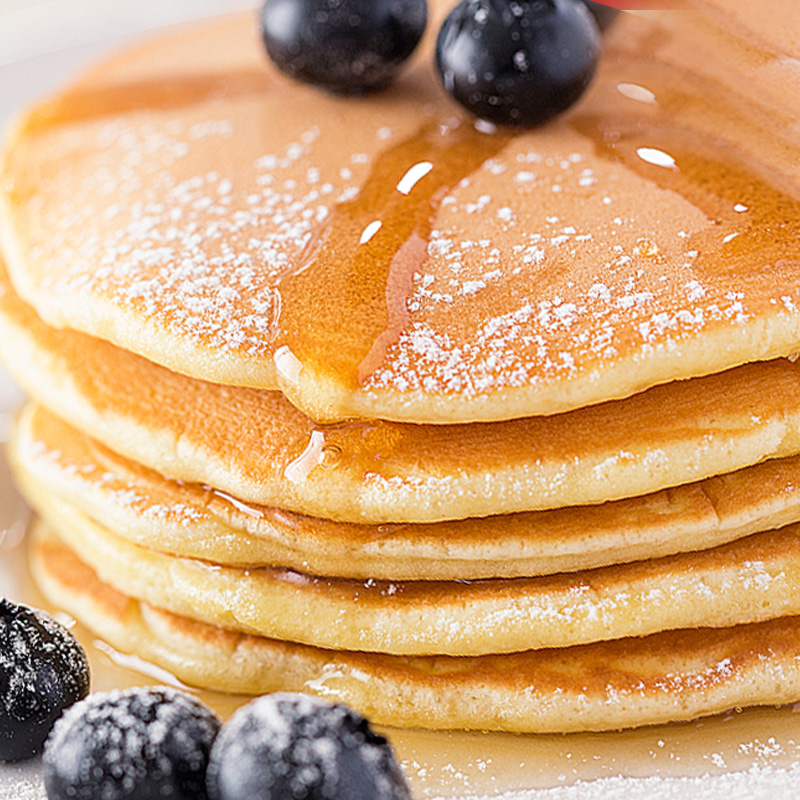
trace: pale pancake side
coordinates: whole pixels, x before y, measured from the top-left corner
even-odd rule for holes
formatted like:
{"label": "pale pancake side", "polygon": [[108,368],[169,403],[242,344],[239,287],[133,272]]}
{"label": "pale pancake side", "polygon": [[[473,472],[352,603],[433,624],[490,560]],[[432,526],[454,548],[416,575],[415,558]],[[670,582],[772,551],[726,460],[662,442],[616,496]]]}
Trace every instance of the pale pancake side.
{"label": "pale pancake side", "polygon": [[639,495],[733,471],[766,459],[797,454],[800,450],[800,365],[782,359],[745,366],[718,375],[660,386],[635,397],[550,417],[471,425],[424,426],[372,421],[317,427],[278,393],[217,385],[187,378],[85,334],[48,328],[6,283],[0,291],[0,355],[21,386],[39,403],[119,453],[172,478],[213,486],[243,500],[327,518],[363,522],[428,522],[593,503]]}
{"label": "pale pancake side", "polygon": [[235,567],[279,566],[331,577],[395,580],[453,580],[529,576],[581,570],[713,547],[758,532],[800,521],[800,457],[775,460],[693,484],[608,504],[431,524],[361,525],[308,517],[284,510],[245,504],[209,487],[172,481],[119,455],[39,407],[28,406],[19,417],[10,446],[17,479],[35,494],[37,485],[69,502],[116,534],[146,548]]}
{"label": "pale pancake side", "polygon": [[800,613],[800,525],[757,535],[712,550],[574,574],[479,581],[354,581],[309,576],[295,571],[274,568],[240,569],[167,555],[133,545],[107,531],[67,503],[50,496],[45,486],[29,498],[50,526],[105,581],[132,596],[178,614],[237,630],[324,647],[412,655],[443,654],[458,656],[513,652],[636,636],[685,627],[723,627]]}
{"label": "pale pancake side", "polygon": [[188,684],[228,692],[258,694],[280,690],[301,691],[351,705],[377,723],[396,726],[541,732],[600,731],[690,719],[748,705],[789,703],[800,698],[800,618],[792,617],[728,629],[679,631],[571,648],[472,658],[402,657],[326,650],[228,631],[179,617],[131,599],[103,582],[64,545],[45,536],[41,528],[31,550],[32,568],[40,587],[52,602],[83,622],[113,647],[161,666]]}
{"label": "pale pancake side", "polygon": [[[732,0],[723,8],[626,17],[611,31],[596,83],[580,106],[552,125],[514,136],[478,134],[439,88],[429,66],[433,35],[395,88],[373,97],[342,99],[288,81],[266,65],[250,17],[237,17],[166,37],[121,55],[27,115],[7,142],[0,175],[3,239],[16,286],[49,323],[98,335],[170,367],[212,381],[281,389],[317,418],[383,417],[414,421],[457,422],[548,414],[629,395],[656,383],[715,372],[744,362],[793,354],[800,344],[795,258],[800,199],[796,132],[800,108],[787,65],[799,55],[783,28],[800,23],[794,0],[771,0],[770,25],[746,12],[751,0]],[[432,169],[406,191],[395,190],[417,163]]]}

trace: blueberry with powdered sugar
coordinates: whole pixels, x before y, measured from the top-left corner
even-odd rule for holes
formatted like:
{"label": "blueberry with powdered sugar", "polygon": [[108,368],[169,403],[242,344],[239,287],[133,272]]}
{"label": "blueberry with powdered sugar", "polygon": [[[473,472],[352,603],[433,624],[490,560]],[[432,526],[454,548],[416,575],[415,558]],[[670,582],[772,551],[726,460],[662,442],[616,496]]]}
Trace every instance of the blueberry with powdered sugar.
{"label": "blueberry with powdered sugar", "polygon": [[212,749],[207,778],[209,800],[277,800],[282,797],[297,800],[410,800],[409,791],[389,745],[384,738],[375,734],[362,716],[342,705],[333,705],[305,695],[279,693],[258,698],[238,711],[222,729]]}
{"label": "blueberry with powdered sugar", "polygon": [[190,696],[173,689],[159,687],[116,691],[94,695],[73,707],[59,720],[46,744],[44,756],[44,781],[49,800],[202,800],[206,799],[205,774],[212,743],[220,727],[220,720],[209,708]]}
{"label": "blueberry with powdered sugar", "polygon": [[85,697],[89,690],[90,678],[87,657],[82,647],[68,630],[43,612],[0,599],[0,761],[16,761],[32,757],[40,752],[53,725],[66,708]]}

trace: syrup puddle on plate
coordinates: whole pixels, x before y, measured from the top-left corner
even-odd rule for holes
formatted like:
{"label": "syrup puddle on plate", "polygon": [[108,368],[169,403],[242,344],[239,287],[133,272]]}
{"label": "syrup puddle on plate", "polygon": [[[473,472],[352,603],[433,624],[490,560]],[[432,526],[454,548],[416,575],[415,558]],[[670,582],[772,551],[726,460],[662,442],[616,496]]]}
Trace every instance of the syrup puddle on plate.
{"label": "syrup puddle on plate", "polygon": [[[747,709],[691,722],[601,734],[525,735],[450,731],[382,730],[392,743],[417,799],[485,797],[520,791],[535,799],[538,790],[612,777],[635,778],[679,778],[744,773],[755,769],[792,771],[800,775],[800,704],[792,707]],[[94,692],[145,684],[173,684],[192,692],[226,718],[248,698],[188,689],[170,674],[131,655],[119,653],[62,614],[55,615],[71,626],[90,654]],[[34,585],[26,567],[24,534],[28,513],[22,501],[13,489],[5,462],[0,462],[0,595],[52,611]],[[40,800],[36,761],[29,766],[0,765],[0,798]]]}

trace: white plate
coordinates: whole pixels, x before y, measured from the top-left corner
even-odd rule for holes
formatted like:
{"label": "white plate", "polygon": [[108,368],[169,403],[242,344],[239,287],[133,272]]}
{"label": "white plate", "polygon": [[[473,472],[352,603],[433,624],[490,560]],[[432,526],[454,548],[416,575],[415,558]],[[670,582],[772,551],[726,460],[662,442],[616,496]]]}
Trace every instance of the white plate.
{"label": "white plate", "polygon": [[[699,722],[602,735],[534,736],[416,732],[389,732],[391,738],[417,798],[499,796],[515,800],[627,800],[673,798],[775,799],[796,796],[800,780],[800,716],[791,709],[746,711]],[[205,13],[249,5],[248,0],[141,0],[136,4],[115,0],[0,0],[0,127],[17,107],[63,81],[71,72],[134,32]],[[0,594],[22,602],[45,605],[29,578],[25,565],[23,540],[25,509],[11,484],[5,465],[0,462]],[[75,630],[89,651],[95,690],[172,680],[168,675],[114,652],[76,625]],[[0,765],[0,800],[42,800],[39,761],[18,765]],[[0,440],[19,397],[0,371]],[[202,695],[223,713],[233,707],[232,699]]]}

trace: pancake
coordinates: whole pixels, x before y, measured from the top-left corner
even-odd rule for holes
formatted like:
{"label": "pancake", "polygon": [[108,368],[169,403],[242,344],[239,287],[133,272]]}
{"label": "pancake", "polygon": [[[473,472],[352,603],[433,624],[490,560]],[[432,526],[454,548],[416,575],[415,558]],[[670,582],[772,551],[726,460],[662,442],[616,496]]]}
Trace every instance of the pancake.
{"label": "pancake", "polygon": [[39,403],[120,454],[172,478],[212,486],[244,501],[332,519],[370,523],[439,521],[594,503],[639,495],[725,473],[766,460],[800,453],[800,364],[784,359],[748,365],[715,376],[666,384],[630,398],[558,415],[495,423],[440,426],[364,421],[320,427],[298,412],[280,393],[217,385],[190,379],[85,334],[49,328],[0,277],[0,357],[23,388]]}
{"label": "pancake", "polygon": [[293,570],[274,568],[242,569],[168,555],[136,546],[108,531],[63,500],[52,497],[45,486],[36,488],[28,497],[50,527],[103,580],[126,594],[178,614],[239,631],[324,647],[398,654],[468,656],[565,646],[691,627],[723,627],[800,613],[800,525],[760,534],[711,550],[573,574],[478,581],[360,581],[309,576]]}
{"label": "pancake", "polygon": [[791,617],[729,629],[681,631],[570,648],[474,658],[404,657],[325,650],[227,631],[176,616],[130,598],[100,580],[69,549],[40,530],[31,550],[33,572],[45,594],[118,650],[133,653],[164,668],[191,685],[237,693],[259,694],[279,690],[302,691],[351,705],[380,725],[540,732],[599,731],[688,719],[749,705],[788,703],[800,698],[800,618]]}
{"label": "pancake", "polygon": [[[634,394],[656,384],[723,371],[742,363],[796,354],[800,347],[800,311],[796,276],[800,202],[797,131],[800,109],[792,67],[800,48],[784,31],[800,28],[800,10],[794,0],[772,0],[769,14],[753,14],[749,0],[733,0],[684,11],[625,16],[612,28],[595,85],[580,104],[560,120],[533,132],[488,132],[458,111],[430,74],[432,37],[395,87],[370,97],[336,97],[290,81],[266,64],[249,16],[216,21],[138,47],[107,62],[21,119],[7,141],[0,171],[3,245],[16,288],[50,325],[84,331],[200,380],[281,390],[310,415],[327,421],[358,417],[446,423],[485,421],[556,413]],[[432,169],[411,188],[411,168],[422,162]],[[434,18],[449,5],[439,1]]]}
{"label": "pancake", "polygon": [[9,448],[17,478],[33,497],[45,490],[72,505],[107,529],[142,547],[231,566],[279,566],[328,577],[395,580],[458,580],[503,577],[523,577],[581,570],[709,548],[761,531],[800,521],[800,457],[771,461],[733,473],[650,495],[589,507],[578,507],[424,525],[361,525],[308,517],[279,509],[246,505],[209,487],[173,481],[116,454],[39,407],[29,406],[20,416]]}

